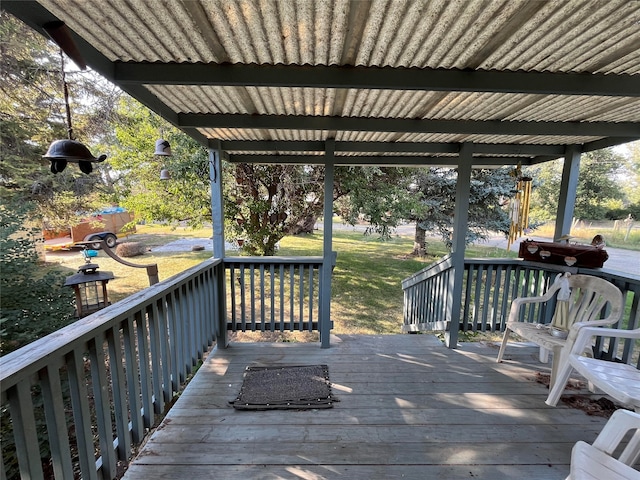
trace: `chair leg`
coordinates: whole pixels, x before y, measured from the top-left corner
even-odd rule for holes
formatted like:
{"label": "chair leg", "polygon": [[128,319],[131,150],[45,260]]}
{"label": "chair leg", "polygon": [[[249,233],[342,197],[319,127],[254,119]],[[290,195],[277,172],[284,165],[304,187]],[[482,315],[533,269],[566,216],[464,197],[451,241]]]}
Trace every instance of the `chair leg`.
{"label": "chair leg", "polygon": [[548,363],[549,354],[549,350],[543,347],[540,347],[539,354],[539,361],[544,364]]}
{"label": "chair leg", "polygon": [[[568,381],[573,368],[567,360],[566,363],[558,368],[558,372],[554,379],[553,387],[550,386],[550,391],[545,403],[550,406],[556,406],[561,396]],[[558,363],[560,363],[560,359],[558,359]],[[555,358],[554,361],[555,364]]]}
{"label": "chair leg", "polygon": [[501,346],[498,354],[497,361],[499,364],[502,360],[503,356],[506,346],[507,345],[510,333],[510,329],[506,326],[505,329]]}
{"label": "chair leg", "polygon": [[[553,351],[550,379],[549,386],[550,391],[554,387],[557,378],[560,361],[561,352],[563,347],[555,347]],[[548,354],[548,349],[547,352]]]}

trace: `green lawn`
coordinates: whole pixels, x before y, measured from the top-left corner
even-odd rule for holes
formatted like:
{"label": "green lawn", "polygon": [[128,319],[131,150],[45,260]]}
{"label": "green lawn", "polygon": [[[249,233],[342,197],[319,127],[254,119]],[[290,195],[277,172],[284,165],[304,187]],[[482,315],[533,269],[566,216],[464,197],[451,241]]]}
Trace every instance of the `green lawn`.
{"label": "green lawn", "polygon": [[[409,256],[413,246],[412,238],[396,237],[388,241],[381,241],[373,237],[356,232],[336,232],[333,237],[333,250],[338,252],[336,267],[333,272],[332,293],[332,318],[334,322],[334,333],[358,333],[365,334],[388,333],[399,333],[402,322],[403,293],[401,287],[401,280],[416,272],[437,258],[433,256],[420,259]],[[322,251],[323,234],[287,237],[281,242],[280,255],[320,255]]]}

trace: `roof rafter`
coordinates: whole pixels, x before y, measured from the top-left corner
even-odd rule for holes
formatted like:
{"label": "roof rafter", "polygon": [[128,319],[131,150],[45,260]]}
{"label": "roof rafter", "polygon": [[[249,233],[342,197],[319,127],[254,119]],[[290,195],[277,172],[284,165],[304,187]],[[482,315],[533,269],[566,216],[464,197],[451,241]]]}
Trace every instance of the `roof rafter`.
{"label": "roof rafter", "polygon": [[505,71],[492,71],[375,67],[326,66],[206,64],[198,63],[150,63],[114,62],[114,81],[123,84],[149,84],[182,85],[291,87],[444,91],[489,92],[537,94],[619,96],[640,97],[640,82],[632,75],[618,75]]}

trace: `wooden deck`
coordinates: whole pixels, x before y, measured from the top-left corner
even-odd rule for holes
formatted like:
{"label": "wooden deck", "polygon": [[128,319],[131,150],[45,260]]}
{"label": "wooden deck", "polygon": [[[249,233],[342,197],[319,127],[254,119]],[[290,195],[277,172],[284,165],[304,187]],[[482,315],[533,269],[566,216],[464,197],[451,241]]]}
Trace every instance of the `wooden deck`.
{"label": "wooden deck", "polygon": [[[321,349],[318,344],[290,343],[233,343],[228,350],[216,350],[211,354],[127,471],[124,479],[226,479],[409,479],[563,479],[568,473],[571,448],[577,440],[593,441],[605,422],[603,418],[586,415],[583,411],[565,406],[549,407],[544,404],[548,389],[536,381],[536,371],[549,372],[548,366],[537,363],[537,350],[529,345],[510,344],[503,364],[496,364],[497,346],[480,343],[466,343],[451,351],[430,335],[399,335],[395,336],[333,336],[331,349]],[[331,409],[304,411],[236,411],[227,404],[238,393],[246,365],[309,365],[328,364],[333,390],[340,401]]]}

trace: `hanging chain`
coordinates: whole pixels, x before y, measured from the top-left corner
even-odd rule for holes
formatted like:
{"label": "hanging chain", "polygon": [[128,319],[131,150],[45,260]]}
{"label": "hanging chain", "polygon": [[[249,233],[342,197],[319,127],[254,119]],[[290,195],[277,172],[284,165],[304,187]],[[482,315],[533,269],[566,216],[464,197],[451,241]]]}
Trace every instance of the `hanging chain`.
{"label": "hanging chain", "polygon": [[66,80],[64,56],[62,49],[60,49],[61,69],[61,73],[66,115],[68,137],[70,140],[74,140],[73,135],[73,130],[71,118],[71,113],[69,101],[69,95],[68,86]]}

